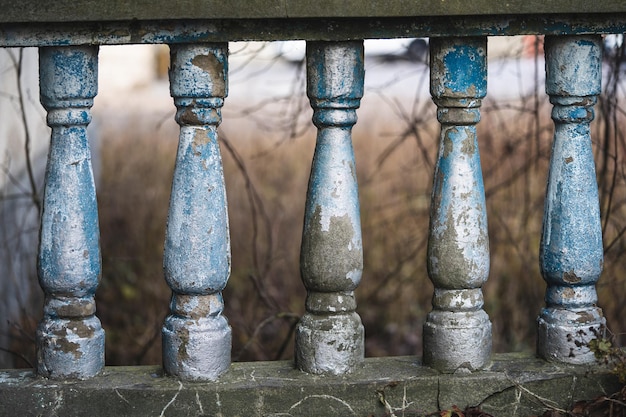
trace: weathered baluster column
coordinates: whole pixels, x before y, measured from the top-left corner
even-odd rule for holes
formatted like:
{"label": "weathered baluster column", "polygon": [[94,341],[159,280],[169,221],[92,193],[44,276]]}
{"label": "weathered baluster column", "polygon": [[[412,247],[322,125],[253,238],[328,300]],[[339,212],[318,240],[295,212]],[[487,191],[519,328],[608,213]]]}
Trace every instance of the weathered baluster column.
{"label": "weathered baluster column", "polygon": [[553,105],[552,115],[555,125],[555,130],[545,203],[542,236],[540,251],[540,263],[542,274],[547,283],[546,304],[538,319],[538,355],[548,360],[578,364],[594,362],[594,354],[587,348],[587,342],[594,337],[594,331],[599,332],[605,322],[601,309],[596,306],[597,296],[595,285],[603,268],[603,248],[597,183],[591,144],[589,125],[594,116],[593,107],[601,90],[601,36],[547,36],[545,43],[546,65],[546,90]]}
{"label": "weathered baluster column", "polygon": [[432,367],[444,371],[453,371],[460,368],[472,370],[484,367],[490,361],[491,347],[491,324],[483,306],[482,285],[487,281],[489,270],[489,247],[485,198],[475,124],[479,123],[481,99],[486,95],[487,76],[486,65],[486,37],[474,38],[431,38],[431,94],[438,107],[437,117],[441,125],[440,143],[432,193],[427,261],[428,273],[434,284],[433,310],[428,316],[424,328],[424,363]]}
{"label": "weathered baluster column", "polygon": [[176,119],[180,127],[180,136],[171,194],[164,254],[164,276],[172,290],[171,313],[166,319],[163,328],[163,362],[166,373],[188,380],[214,380],[230,367],[231,329],[222,313],[224,305],[221,292],[225,288],[230,272],[230,244],[226,197],[222,164],[218,141],[217,127],[221,121],[221,108],[227,93],[228,52],[226,44],[171,45],[170,91],[177,108]]}
{"label": "weathered baluster column", "polygon": [[94,296],[101,274],[101,265],[97,203],[86,128],[91,120],[90,109],[97,92],[98,47],[52,47],[40,49],[40,80],[41,102],[48,112],[47,123],[52,129],[50,146],[45,176],[45,187],[42,211],[38,261],[38,277],[45,294],[44,316],[37,330],[37,371],[39,375],[54,378],[88,378],[98,373],[104,365],[105,336],[99,320],[94,314],[96,310]]}
{"label": "weathered baluster column", "polygon": [[314,111],[313,120],[318,132],[307,195],[301,256],[301,275],[307,291],[306,312],[299,323],[296,333],[296,363],[300,370],[316,374],[347,374],[364,360],[364,329],[356,309],[354,291],[360,281],[363,261],[358,192],[351,136],[351,130],[357,119],[356,112],[363,94],[364,73],[362,41],[348,42],[307,42],[307,93]]}

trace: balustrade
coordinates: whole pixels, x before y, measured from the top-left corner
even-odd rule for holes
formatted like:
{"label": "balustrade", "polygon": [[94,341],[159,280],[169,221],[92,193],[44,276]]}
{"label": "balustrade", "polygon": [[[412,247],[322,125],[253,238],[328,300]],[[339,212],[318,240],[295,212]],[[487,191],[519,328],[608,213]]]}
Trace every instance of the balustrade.
{"label": "balustrade", "polygon": [[[226,197],[217,130],[227,91],[227,44],[171,45],[170,83],[180,135],[167,228],[164,264],[165,277],[172,290],[171,311],[163,327],[163,357],[165,372],[183,379],[214,380],[228,369],[230,362],[231,330],[224,316],[222,295],[231,269]],[[424,363],[442,371],[482,369],[489,363],[491,352],[491,323],[483,308],[482,287],[489,273],[489,246],[484,191],[476,131],[487,83],[486,37],[431,39],[431,91],[441,128],[440,145],[433,186],[427,265],[434,286],[433,307],[424,327]],[[301,370],[316,374],[348,374],[364,360],[364,329],[356,309],[354,293],[362,274],[363,257],[358,196],[351,132],[364,88],[363,41],[342,42],[308,42],[307,47],[308,92],[318,133],[307,197],[301,255],[302,279],[307,290],[306,311],[296,331],[296,364]],[[51,377],[90,377],[104,367],[104,333],[95,314],[94,295],[100,274],[97,211],[85,126],[90,122],[90,108],[97,89],[97,47],[58,47],[41,49],[41,95],[52,131],[43,208],[39,262],[39,279],[46,294],[45,317],[38,330],[38,373]],[[546,306],[539,318],[538,355],[550,360],[584,364],[594,360],[585,343],[601,331],[604,322],[595,291],[603,260],[597,189],[589,132],[596,97],[601,91],[601,38],[596,37],[548,37],[546,43],[546,89],[554,106],[555,135],[547,192],[541,250],[541,269],[547,283]],[[457,344],[454,340],[474,340],[472,344]]]}
{"label": "balustrade", "polygon": [[[604,321],[595,290],[603,264],[602,233],[589,125],[594,116],[593,107],[601,91],[602,57],[600,30],[582,29],[563,15],[567,28],[549,26],[533,13],[525,22],[511,16],[509,30],[498,20],[466,19],[469,26],[456,34],[436,17],[414,22],[401,20],[394,27],[385,16],[365,28],[350,20],[356,34],[387,37],[407,36],[409,28],[430,39],[431,92],[441,130],[431,200],[426,267],[434,286],[433,305],[423,328],[423,367],[411,361],[412,370],[421,375],[480,372],[492,365],[492,326],[485,309],[482,288],[489,274],[490,259],[487,214],[476,127],[481,118],[480,106],[487,93],[487,34],[545,33],[546,81],[555,129],[545,203],[539,262],[547,285],[546,306],[539,314],[537,355],[546,360],[566,364],[589,364],[595,360],[586,343],[603,331]],[[179,21],[161,32],[148,31],[159,24],[149,19],[144,33],[129,23],[129,43],[171,43],[170,87],[180,131],[164,248],[164,276],[172,291],[169,315],[162,326],[163,370],[180,381],[231,381],[231,329],[223,313],[223,292],[230,274],[230,241],[225,185],[218,138],[221,110],[228,92],[228,40],[242,40],[214,28],[230,28],[231,21],[207,23],[207,30],[195,22]],[[53,379],[87,379],[98,376],[104,366],[104,331],[97,317],[94,298],[101,272],[97,204],[86,131],[97,86],[98,46],[85,46],[85,33],[93,32],[93,45],[121,42],[121,23],[109,34],[87,22],[78,28],[77,45],[64,45],[59,35],[36,26],[33,37],[21,42],[40,46],[40,96],[52,131],[45,180],[37,275],[45,295],[44,315],[37,330],[37,375]],[[315,381],[370,381],[359,373],[368,362],[364,359],[364,328],[356,308],[355,292],[363,271],[363,250],[357,180],[351,133],[364,90],[364,54],[362,36],[348,36],[336,21],[324,21],[329,33],[313,37],[304,29],[299,33],[308,39],[306,53],[307,89],[317,135],[306,200],[300,259],[301,278],[307,291],[305,310],[295,332],[295,368]],[[8,25],[0,46],[14,46],[29,29]],[[604,33],[626,28],[626,16],[623,21],[592,21]],[[292,25],[277,35],[264,33],[258,37],[292,38]],[[378,401],[386,407],[385,389],[376,391]],[[312,20],[297,21],[308,28]],[[267,24],[276,30],[280,25],[272,21]],[[244,24],[256,28],[256,21]]]}
{"label": "balustrade", "polygon": [[[230,366],[231,331],[223,312],[222,292],[230,275],[230,249],[226,198],[217,130],[227,89],[227,44],[171,45],[170,84],[181,134],[172,187],[164,257],[165,278],[172,289],[171,311],[163,327],[164,371],[181,379],[215,380]],[[432,192],[427,267],[434,285],[433,308],[424,326],[424,363],[442,371],[477,370],[489,365],[491,350],[491,323],[483,308],[482,287],[489,273],[489,245],[486,208],[476,129],[487,84],[486,37],[431,39],[431,92],[441,126],[440,145]],[[356,309],[354,292],[361,278],[363,261],[358,195],[351,132],[364,88],[363,41],[307,43],[308,92],[318,133],[307,197],[301,253],[302,280],[307,290],[306,311],[296,330],[296,367],[314,374],[342,374],[352,372],[364,359],[364,329]],[[97,90],[97,47],[53,47],[41,49],[41,96],[52,132],[43,209],[38,274],[46,296],[45,315],[37,333],[39,374],[54,378],[95,376],[104,365],[104,333],[95,314],[94,294],[100,275],[97,211],[85,126],[90,122],[90,109]],[[547,283],[546,306],[538,320],[538,354],[545,359],[573,363],[594,361],[586,343],[601,331],[604,322],[595,291],[603,260],[597,189],[589,132],[595,102],[601,87],[601,38],[553,36],[546,40],[546,89],[554,106],[555,135],[548,183],[540,259],[542,272]],[[473,344],[458,344],[454,340],[473,340]]]}

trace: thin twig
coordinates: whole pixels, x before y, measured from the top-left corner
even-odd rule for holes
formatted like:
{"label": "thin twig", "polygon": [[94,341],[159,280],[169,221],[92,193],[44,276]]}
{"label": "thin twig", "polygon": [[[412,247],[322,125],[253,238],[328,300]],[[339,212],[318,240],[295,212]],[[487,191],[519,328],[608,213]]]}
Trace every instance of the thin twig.
{"label": "thin twig", "polygon": [[26,363],[30,368],[34,368],[33,364],[22,354],[18,352],[8,349],[1,347],[0,346],[0,351],[2,351],[18,357]]}
{"label": "thin twig", "polygon": [[240,350],[236,356],[235,355],[234,361],[237,361],[241,356],[252,344],[256,339],[260,333],[263,328],[267,325],[278,319],[296,319],[296,323],[300,318],[300,316],[294,313],[286,312],[279,312],[268,317],[258,324],[255,328],[252,334],[248,340]]}
{"label": "thin twig", "polygon": [[[267,306],[274,311],[278,309],[278,304],[274,298],[266,291],[262,283],[263,279],[271,269],[273,256],[272,255],[274,245],[273,241],[271,220],[265,209],[263,202],[252,181],[252,179],[243,159],[226,136],[222,133],[221,141],[234,160],[246,183],[246,191],[250,206],[252,222],[252,253],[254,270],[258,271],[258,276],[254,274],[250,275],[262,299]],[[260,250],[259,239],[259,215],[265,226],[267,238],[267,251],[265,254],[262,267],[260,264],[259,255]]]}
{"label": "thin twig", "polygon": [[538,401],[544,406],[551,410],[559,412],[567,415],[567,410],[562,409],[557,406],[555,402],[546,398],[539,396],[523,386],[512,378],[507,375],[507,379],[517,387],[517,388]]}
{"label": "thin twig", "polygon": [[28,127],[22,84],[23,56],[24,49],[20,47],[17,60],[10,54],[16,69],[17,88],[21,113],[21,119],[24,130],[24,151],[27,175],[29,180],[32,201],[40,214],[41,210],[41,205],[35,179],[30,152],[31,138],[30,131]]}

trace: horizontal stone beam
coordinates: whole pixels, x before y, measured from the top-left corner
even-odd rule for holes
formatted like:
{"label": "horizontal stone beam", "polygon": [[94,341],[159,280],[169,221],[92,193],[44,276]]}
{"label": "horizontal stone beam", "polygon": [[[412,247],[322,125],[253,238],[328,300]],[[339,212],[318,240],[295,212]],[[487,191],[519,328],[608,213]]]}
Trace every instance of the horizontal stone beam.
{"label": "horizontal stone beam", "polygon": [[421,365],[415,357],[367,358],[363,366],[348,376],[316,376],[298,371],[289,361],[236,363],[216,383],[180,382],[176,379],[163,376],[161,367],[153,366],[135,367],[107,367],[101,375],[86,381],[54,381],[36,377],[31,370],[0,370],[0,415],[14,415],[16,409],[22,415],[79,416],[83,415],[114,416],[295,416],[325,415],[352,416],[423,415],[457,406],[461,408],[477,406],[496,417],[522,417],[541,414],[549,406],[566,409],[578,400],[592,399],[600,395],[618,391],[618,380],[606,370],[598,367],[558,365],[520,354],[499,354],[485,371],[470,373],[442,374]]}
{"label": "horizontal stone beam", "polygon": [[548,14],[559,13],[578,14],[623,12],[626,8],[626,0],[598,0],[591,2],[584,0],[547,1],[543,0],[509,0],[505,2],[489,0],[475,0],[470,3],[464,0],[424,0],[418,1],[394,0],[378,1],[346,0],[342,1],[324,0],[313,2],[306,0],[232,0],[226,2],[222,0],[185,0],[171,1],[137,0],[133,1],[121,0],[57,0],[53,2],[43,2],[39,0],[0,0],[0,22],[51,22],[190,19],[309,18],[362,17],[442,16],[475,15],[528,14]]}
{"label": "horizontal stone beam", "polygon": [[171,17],[166,20],[88,21],[62,22],[38,22],[22,23],[8,19],[6,14],[0,14],[0,47],[36,47],[43,46],[187,43],[206,42],[295,40],[302,39],[317,41],[454,36],[501,36],[535,34],[557,35],[570,34],[601,34],[626,32],[626,6],[622,11],[609,14],[604,13],[586,14],[529,14],[457,16],[376,17],[370,18],[314,18],[230,19],[203,19],[177,20]]}

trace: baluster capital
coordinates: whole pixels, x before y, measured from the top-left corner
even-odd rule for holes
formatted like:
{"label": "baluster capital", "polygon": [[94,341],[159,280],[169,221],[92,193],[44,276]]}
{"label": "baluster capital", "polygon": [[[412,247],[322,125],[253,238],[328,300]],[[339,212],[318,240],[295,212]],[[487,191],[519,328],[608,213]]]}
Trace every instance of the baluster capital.
{"label": "baluster capital", "polygon": [[552,100],[561,97],[587,97],[594,98],[601,93],[602,62],[601,58],[602,52],[601,37],[597,35],[581,36],[553,36],[549,35],[545,37],[544,49],[545,53],[546,87],[546,92]]}
{"label": "baluster capital", "polygon": [[486,37],[469,37],[467,38],[431,38],[430,43],[430,58],[431,72],[430,91],[433,100],[438,107],[437,115],[439,122],[443,124],[464,125],[477,124],[480,120],[480,113],[478,109],[487,92],[487,44]]}
{"label": "baluster capital", "polygon": [[363,96],[364,86],[364,50],[362,41],[328,42],[319,41],[317,42],[307,42],[307,95],[314,111],[313,122],[317,128],[321,128],[325,126],[346,127],[351,128],[357,121],[356,109],[360,106],[360,101]]}
{"label": "baluster capital", "polygon": [[93,98],[97,95],[98,85],[98,46],[73,46],[71,47],[47,47],[39,49],[40,59],[40,100],[46,110],[65,108],[79,108],[83,107],[90,108],[93,104]]}
{"label": "baluster capital", "polygon": [[182,126],[220,125],[221,121],[221,108],[228,93],[228,53],[227,44],[214,44],[171,45],[171,64],[169,72],[170,82],[170,92],[177,108],[176,121]]}

